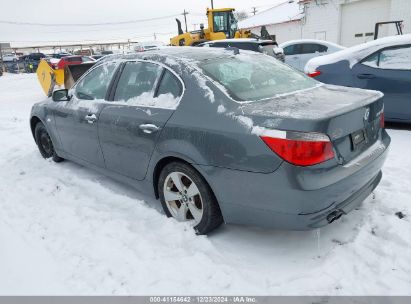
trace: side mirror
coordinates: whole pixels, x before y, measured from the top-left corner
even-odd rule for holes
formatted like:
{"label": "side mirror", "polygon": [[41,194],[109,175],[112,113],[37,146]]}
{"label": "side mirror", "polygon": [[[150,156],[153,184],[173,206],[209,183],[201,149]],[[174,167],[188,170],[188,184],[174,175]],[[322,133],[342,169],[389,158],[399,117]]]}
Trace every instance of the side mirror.
{"label": "side mirror", "polygon": [[69,101],[70,99],[69,95],[68,94],[68,90],[66,89],[60,89],[62,90],[57,90],[53,92],[52,96],[52,100],[56,102],[65,101]]}

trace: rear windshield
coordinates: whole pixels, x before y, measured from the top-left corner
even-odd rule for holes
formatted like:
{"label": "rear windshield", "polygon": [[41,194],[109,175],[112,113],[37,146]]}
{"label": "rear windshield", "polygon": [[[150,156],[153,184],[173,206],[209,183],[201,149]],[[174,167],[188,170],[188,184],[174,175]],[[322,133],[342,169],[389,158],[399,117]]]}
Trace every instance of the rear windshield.
{"label": "rear windshield", "polygon": [[225,87],[228,93],[234,100],[241,101],[255,101],[272,97],[280,94],[284,94],[315,87],[318,82],[301,73],[294,70],[286,65],[271,57],[263,55],[240,54],[235,56],[203,61],[199,65],[205,74]]}

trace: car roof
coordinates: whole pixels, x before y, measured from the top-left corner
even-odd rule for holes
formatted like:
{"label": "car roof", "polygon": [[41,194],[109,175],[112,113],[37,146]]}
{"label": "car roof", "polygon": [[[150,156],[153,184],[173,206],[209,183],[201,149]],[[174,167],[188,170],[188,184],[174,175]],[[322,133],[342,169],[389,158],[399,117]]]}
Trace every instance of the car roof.
{"label": "car roof", "polygon": [[299,39],[295,40],[291,40],[284,42],[279,45],[281,47],[285,47],[293,44],[310,43],[320,44],[324,45],[331,46],[341,49],[345,49],[345,47],[332,42],[327,41],[323,40],[313,39]]}
{"label": "car roof", "polygon": [[204,44],[221,43],[241,43],[245,42],[250,43],[257,43],[255,44],[261,43],[268,42],[272,42],[274,41],[265,39],[247,38],[238,38],[236,39],[228,39],[209,41],[204,43]]}
{"label": "car roof", "polygon": [[[189,62],[190,61],[200,61],[207,60],[215,58],[231,57],[233,55],[233,51],[222,48],[208,48],[186,47],[178,47],[175,46],[171,47],[164,47],[158,48],[144,52],[139,53],[123,54],[119,54],[109,55],[105,57],[104,62],[111,61],[118,59],[149,59],[162,58],[163,61],[170,57],[178,59]],[[248,54],[253,55],[258,53],[251,52],[243,50],[240,50],[240,53]]]}

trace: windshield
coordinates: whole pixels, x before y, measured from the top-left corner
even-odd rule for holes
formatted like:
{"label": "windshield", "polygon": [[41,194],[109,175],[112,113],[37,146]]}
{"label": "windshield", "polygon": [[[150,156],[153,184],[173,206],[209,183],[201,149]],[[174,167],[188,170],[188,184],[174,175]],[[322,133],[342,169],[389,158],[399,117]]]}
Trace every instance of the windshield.
{"label": "windshield", "polygon": [[220,58],[201,62],[199,66],[205,74],[225,87],[228,93],[234,100],[241,101],[255,101],[277,96],[275,95],[290,93],[295,91],[307,89],[317,86],[318,82],[301,73],[294,70],[286,65],[271,57],[262,55],[241,54],[230,57]]}

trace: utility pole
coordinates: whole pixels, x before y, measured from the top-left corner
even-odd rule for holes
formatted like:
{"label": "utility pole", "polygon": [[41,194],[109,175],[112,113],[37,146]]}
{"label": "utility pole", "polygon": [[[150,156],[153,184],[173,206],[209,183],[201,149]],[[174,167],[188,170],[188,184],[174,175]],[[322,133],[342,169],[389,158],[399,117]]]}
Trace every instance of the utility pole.
{"label": "utility pole", "polygon": [[252,12],[254,16],[257,12],[257,8],[256,7],[252,7],[253,11]]}
{"label": "utility pole", "polygon": [[214,9],[213,0],[211,0],[211,8]]}
{"label": "utility pole", "polygon": [[186,15],[190,12],[186,12],[185,8],[183,14],[184,16],[185,24],[186,32],[188,32],[187,23]]}

